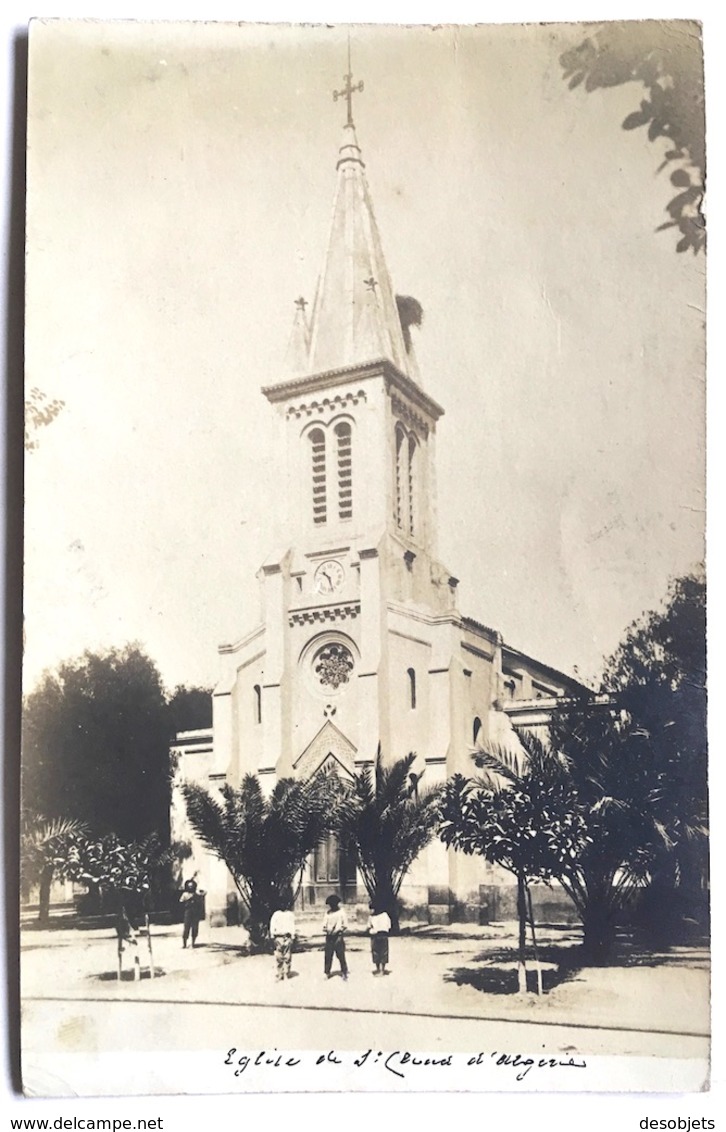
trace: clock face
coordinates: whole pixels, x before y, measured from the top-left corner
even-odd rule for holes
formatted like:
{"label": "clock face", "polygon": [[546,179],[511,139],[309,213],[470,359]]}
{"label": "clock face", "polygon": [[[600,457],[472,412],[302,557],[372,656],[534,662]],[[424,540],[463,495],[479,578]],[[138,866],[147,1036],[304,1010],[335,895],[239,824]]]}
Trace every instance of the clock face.
{"label": "clock face", "polygon": [[336,560],[326,560],[319,564],[315,571],[314,578],[314,587],[316,592],[322,595],[326,595],[334,593],[341,589],[345,579],[345,572],[341,563]]}

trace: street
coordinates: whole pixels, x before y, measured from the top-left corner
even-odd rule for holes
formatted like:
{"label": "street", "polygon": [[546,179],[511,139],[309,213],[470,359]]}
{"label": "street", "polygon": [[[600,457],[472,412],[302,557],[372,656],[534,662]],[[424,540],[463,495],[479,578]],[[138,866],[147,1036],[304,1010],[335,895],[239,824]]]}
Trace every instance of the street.
{"label": "street", "polygon": [[[293,978],[278,984],[272,956],[241,954],[239,928],[207,930],[198,948],[182,950],[177,928],[157,928],[153,941],[156,978],[149,978],[146,940],[138,938],[143,978],[134,982],[129,957],[121,983],[115,974],[115,941],[108,931],[25,932],[23,942],[23,1035],[25,1080],[35,1092],[160,1092],[172,1086],[196,1092],[244,1088],[355,1088],[375,1079],[377,1088],[421,1087],[422,1074],[438,1088],[461,1088],[462,1070],[470,1087],[529,1087],[545,1074],[548,1088],[594,1088],[606,1063],[608,1080],[625,1072],[626,1087],[641,1087],[654,1072],[660,1090],[698,1087],[705,1077],[708,1054],[708,973],[706,957],[697,949],[676,949],[660,962],[576,971],[561,980],[553,963],[545,964],[545,996],[502,993],[514,971],[510,927],[425,928],[391,941],[391,971],[387,977],[372,977],[368,939],[356,933],[347,940],[351,977],[324,979],[318,937],[301,934],[293,962]],[[282,1051],[334,1051],[343,1061],[299,1066],[271,1065]],[[385,1065],[387,1056],[408,1051],[441,1060],[454,1052],[458,1065]],[[242,1072],[224,1062],[231,1048],[251,1059]],[[566,929],[553,934],[561,950],[569,937]],[[557,1065],[538,1065],[538,1059],[554,1059]],[[262,1053],[270,1064],[251,1064]],[[352,1062],[371,1050],[361,1067]],[[516,1057],[537,1059],[523,1067]],[[479,1067],[465,1064],[481,1054]]]}

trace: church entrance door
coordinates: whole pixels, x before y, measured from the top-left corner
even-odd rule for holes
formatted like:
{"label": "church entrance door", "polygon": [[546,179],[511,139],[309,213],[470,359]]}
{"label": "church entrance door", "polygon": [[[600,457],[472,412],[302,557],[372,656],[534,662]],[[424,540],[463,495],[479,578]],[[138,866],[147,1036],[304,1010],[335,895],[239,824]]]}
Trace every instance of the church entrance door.
{"label": "church entrance door", "polygon": [[324,905],[325,897],[336,891],[344,902],[354,902],[356,898],[356,873],[353,855],[339,841],[336,835],[331,833],[314,851],[312,863],[312,882],[310,896],[311,903]]}

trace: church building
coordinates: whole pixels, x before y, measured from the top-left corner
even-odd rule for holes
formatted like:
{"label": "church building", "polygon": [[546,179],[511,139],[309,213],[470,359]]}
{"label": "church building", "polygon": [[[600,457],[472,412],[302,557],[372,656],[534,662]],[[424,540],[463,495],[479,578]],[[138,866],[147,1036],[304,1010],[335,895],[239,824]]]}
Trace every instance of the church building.
{"label": "church building", "polygon": [[[445,410],[426,392],[418,369],[408,321],[412,300],[397,297],[386,263],[352,115],[353,82],[349,73],[342,93],[349,109],[336,162],[337,187],[328,242],[312,309],[298,299],[284,379],[261,389],[277,419],[280,484],[259,486],[287,505],[286,544],[263,562],[259,571],[259,610],[252,611],[243,636],[219,648],[223,673],[213,693],[213,730],[180,733],[176,739],[177,781],[193,780],[213,789],[254,773],[269,791],[280,776],[308,776],[327,766],[345,778],[374,763],[379,743],[384,761],[415,752],[423,784],[434,784],[457,772],[472,773],[471,751],[476,743],[516,741],[513,726],[542,727],[558,698],[581,687],[576,681],[506,645],[500,633],[458,611],[456,574],[438,560],[435,441]],[[480,918],[480,887],[494,880],[489,866],[433,842],[416,861],[400,892],[405,909],[429,919]],[[207,911],[213,925],[236,917],[236,893],[224,866],[194,840],[178,788],[173,796],[173,839],[191,843],[193,859],[184,865],[207,892]],[[301,896],[307,908],[337,890],[349,904],[367,899],[350,862],[332,837],[311,859]]]}

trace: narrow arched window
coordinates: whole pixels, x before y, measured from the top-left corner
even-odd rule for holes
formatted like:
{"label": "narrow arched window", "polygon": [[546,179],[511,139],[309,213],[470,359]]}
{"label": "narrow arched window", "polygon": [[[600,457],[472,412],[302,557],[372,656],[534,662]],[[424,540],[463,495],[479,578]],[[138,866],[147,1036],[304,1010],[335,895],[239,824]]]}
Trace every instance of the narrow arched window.
{"label": "narrow arched window", "polygon": [[255,685],[253,689],[254,718],[256,724],[260,724],[262,720],[262,706],[261,685]]}
{"label": "narrow arched window", "polygon": [[325,524],[327,520],[326,452],[326,443],[325,434],[321,428],[314,428],[309,435],[311,447],[311,473],[313,522],[317,525]]}
{"label": "narrow arched window", "polygon": [[403,528],[405,507],[404,500],[407,483],[407,474],[405,466],[407,453],[406,436],[403,426],[399,423],[396,427],[395,434],[395,492],[394,515],[397,527]]}
{"label": "narrow arched window", "polygon": [[416,487],[415,478],[417,467],[417,443],[414,436],[410,435],[408,439],[407,495],[407,520],[408,532],[412,537],[415,533],[415,524],[416,520],[415,511],[415,495]]}
{"label": "narrow arched window", "polygon": [[337,468],[337,494],[338,516],[340,520],[347,520],[352,518],[353,509],[352,482],[352,434],[351,425],[344,421],[335,426]]}
{"label": "narrow arched window", "polygon": [[473,741],[476,745],[481,730],[482,724],[480,717],[475,717],[473,724]]}
{"label": "narrow arched window", "polygon": [[411,710],[416,708],[416,676],[414,668],[409,668],[407,671],[409,686],[409,702]]}

